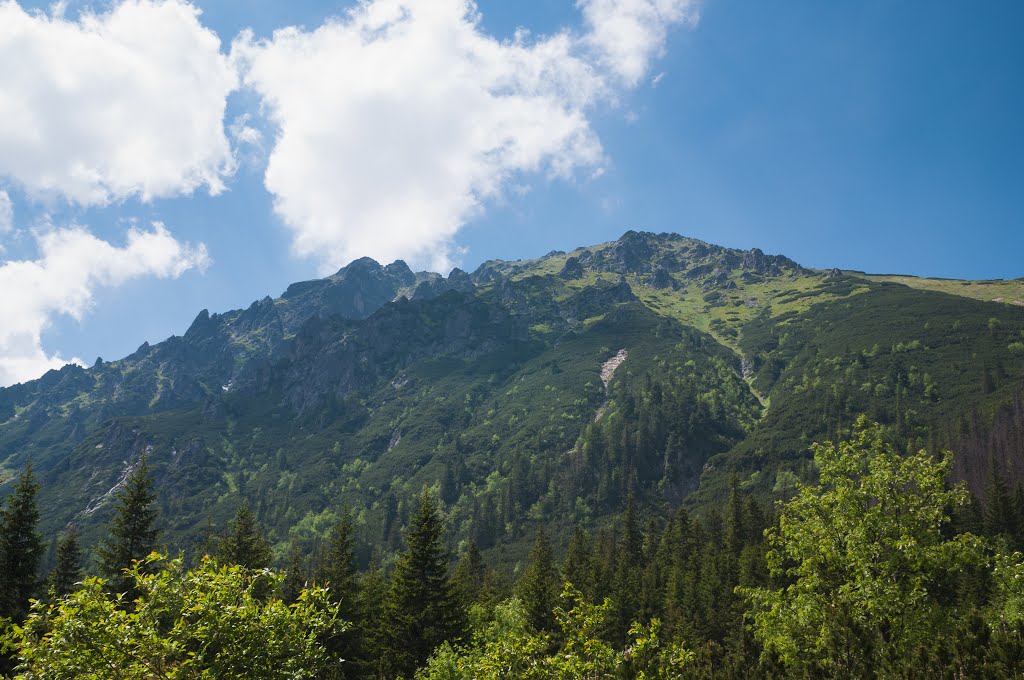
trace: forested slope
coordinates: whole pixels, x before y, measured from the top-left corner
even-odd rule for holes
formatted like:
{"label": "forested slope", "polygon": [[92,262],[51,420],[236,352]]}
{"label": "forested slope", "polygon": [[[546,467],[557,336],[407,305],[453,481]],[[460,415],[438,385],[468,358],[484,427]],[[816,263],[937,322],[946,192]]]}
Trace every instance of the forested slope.
{"label": "forested slope", "polygon": [[[564,549],[576,524],[596,531],[620,513],[630,495],[644,517],[666,518],[682,505],[699,516],[721,504],[734,478],[740,492],[763,502],[791,496],[796,480],[814,480],[808,449],[813,440],[845,437],[861,412],[891,428],[899,448],[957,449],[952,471],[982,497],[994,475],[1011,489],[1020,481],[1024,368],[1024,308],[831,271],[811,271],[784,257],[729,249],[674,235],[628,232],[617,241],[521,262],[487,262],[471,275],[455,269],[447,278],[360,259],[328,279],[292,285],[280,299],[266,298],[243,310],[211,315],[204,311],[183,336],[144,346],[126,359],[52,371],[39,380],[0,390],[0,464],[8,480],[30,459],[42,484],[43,533],[50,538],[70,522],[82,527],[84,545],[94,544],[111,510],[110,498],[140,455],[148,452],[168,547],[200,544],[211,526],[222,526],[245,498],[268,531],[280,561],[293,543],[314,554],[345,504],[354,509],[359,563],[392,559],[421,489],[432,487],[444,505],[447,539],[456,550],[473,541],[510,572],[522,565],[536,528],[546,527],[557,550]],[[615,371],[602,377],[602,367],[618,355]]]}

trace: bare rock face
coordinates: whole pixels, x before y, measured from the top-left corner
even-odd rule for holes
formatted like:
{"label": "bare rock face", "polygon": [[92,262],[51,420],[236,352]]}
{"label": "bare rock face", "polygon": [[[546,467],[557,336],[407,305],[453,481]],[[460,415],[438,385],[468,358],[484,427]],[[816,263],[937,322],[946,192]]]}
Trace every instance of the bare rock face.
{"label": "bare rock face", "polygon": [[839,268],[834,268],[826,274],[826,278],[837,278],[843,275],[843,273]]}
{"label": "bare rock face", "polygon": [[650,271],[657,246],[654,242],[657,238],[654,234],[644,232],[628,231],[611,247],[608,253],[608,259],[619,265],[619,271],[626,273],[642,273]]}
{"label": "bare rock face", "polygon": [[671,289],[675,290],[679,288],[679,284],[665,268],[658,268],[647,280],[647,285],[656,289]]}
{"label": "bare rock face", "polygon": [[574,256],[568,258],[558,276],[563,279],[569,280],[573,280],[582,278],[584,274],[584,270],[579,258]]}

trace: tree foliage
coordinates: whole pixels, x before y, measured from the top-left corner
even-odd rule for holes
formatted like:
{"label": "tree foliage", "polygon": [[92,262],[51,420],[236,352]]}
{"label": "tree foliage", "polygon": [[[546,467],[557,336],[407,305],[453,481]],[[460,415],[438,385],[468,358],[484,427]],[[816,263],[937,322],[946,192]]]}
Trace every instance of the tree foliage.
{"label": "tree foliage", "polygon": [[123,606],[123,593],[111,593],[102,578],[88,578],[80,589],[53,604],[35,603],[25,626],[14,630],[19,649],[18,679],[70,680],[85,677],[147,680],[158,678],[241,677],[259,680],[314,677],[329,661],[319,637],[342,626],[324,588],[305,589],[290,607],[277,598],[261,599],[255,592],[275,586],[282,576],[270,572],[254,573],[237,565],[221,566],[208,557],[194,570],[187,570],[181,558],[170,560],[155,554],[129,568],[127,574],[139,596],[130,611]]}
{"label": "tree foliage", "polygon": [[404,533],[407,548],[399,557],[393,573],[388,610],[396,671],[411,674],[441,642],[457,638],[462,624],[461,610],[448,576],[450,555],[443,538],[443,526],[440,510],[431,494],[425,491],[420,494],[418,507]]}
{"label": "tree foliage", "polygon": [[961,569],[984,562],[981,541],[968,533],[949,538],[944,533],[950,510],[963,505],[968,497],[962,488],[947,488],[950,454],[937,461],[923,451],[902,457],[886,442],[882,428],[861,419],[850,442],[816,444],[813,449],[820,474],[820,484],[801,486],[796,496],[782,507],[778,528],[769,532],[768,568],[781,587],[745,588],[756,637],[788,667],[811,673],[823,671],[842,676],[870,675],[898,664],[913,650],[929,643],[937,631],[948,629],[956,612],[948,603],[953,579]]}
{"label": "tree foliage", "polygon": [[219,542],[217,556],[220,562],[238,565],[250,569],[262,569],[268,567],[273,557],[272,550],[247,501],[243,501],[233,519],[229,522],[226,535]]}
{"label": "tree foliage", "polygon": [[645,680],[680,678],[693,655],[677,644],[664,644],[659,638],[660,622],[654,619],[649,626],[634,625],[630,630],[631,644],[620,652],[600,636],[611,607],[608,600],[599,605],[588,602],[571,584],[566,584],[560,599],[562,604],[553,611],[560,630],[560,643],[554,646],[548,633],[537,631],[530,621],[530,613],[522,600],[515,598],[499,603],[490,617],[482,607],[473,608],[470,641],[465,645],[443,644],[417,676],[418,680],[495,680],[514,677],[526,680],[610,678],[623,676]]}
{"label": "tree foliage", "polygon": [[156,522],[158,511],[155,504],[156,496],[147,458],[143,455],[127,476],[123,486],[117,494],[114,512],[108,528],[109,536],[102,541],[97,550],[100,574],[106,577],[108,586],[122,592],[130,588],[131,580],[124,574],[135,562],[142,561],[155,550],[158,533]]}
{"label": "tree foliage", "polygon": [[39,584],[39,569],[44,547],[37,529],[39,514],[36,499],[39,487],[30,464],[23,471],[13,492],[0,510],[0,616],[20,621],[27,613],[29,598],[36,595]]}
{"label": "tree foliage", "polygon": [[79,543],[79,534],[76,526],[71,526],[58,540],[56,551],[56,563],[49,577],[49,586],[55,596],[62,597],[71,593],[82,578],[81,549]]}

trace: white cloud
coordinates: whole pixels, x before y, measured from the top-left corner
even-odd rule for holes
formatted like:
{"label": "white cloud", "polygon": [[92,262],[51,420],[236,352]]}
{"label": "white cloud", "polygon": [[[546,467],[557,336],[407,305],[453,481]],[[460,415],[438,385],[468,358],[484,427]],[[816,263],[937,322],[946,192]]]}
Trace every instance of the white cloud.
{"label": "white cloud", "polygon": [[9,232],[13,227],[14,214],[12,201],[6,191],[0,190],[0,233]]}
{"label": "white cloud", "polygon": [[503,192],[523,185],[527,174],[569,177],[582,168],[599,175],[604,153],[587,115],[597,102],[613,99],[618,89],[634,86],[664,42],[668,24],[688,19],[688,2],[593,0],[581,3],[587,31],[532,38],[525,29],[504,43],[484,33],[471,0],[365,0],[343,17],[311,31],[290,28],[277,31],[270,40],[258,42],[243,34],[231,48],[244,82],[261,96],[265,112],[278,129],[265,173],[265,185],[275,198],[275,210],[292,232],[296,254],[319,259],[326,272],[355,257],[369,255],[384,262],[400,257],[444,271],[450,264],[455,232]]}
{"label": "white cloud", "polygon": [[185,194],[204,186],[213,194],[223,189],[222,178],[232,171],[232,153],[224,132],[225,101],[238,82],[216,35],[199,23],[199,10],[184,0],[125,0],[105,14],[83,13],[77,21],[65,20],[60,3],[48,14],[26,12],[13,0],[0,0],[0,99],[0,176],[7,177],[35,198],[61,196],[80,204],[102,204],[134,195],[144,199]]}
{"label": "white cloud", "polygon": [[280,131],[270,155],[264,183],[275,196],[275,208],[294,235],[294,249],[299,255],[319,257],[327,270],[358,256],[369,255],[385,262],[400,256],[446,269],[454,233],[518,174],[538,172],[567,177],[575,168],[599,164],[603,151],[583,111],[604,86],[588,64],[573,55],[574,41],[566,32],[527,44],[524,37],[502,43],[481,32],[472,5],[464,0],[378,0],[361,4],[343,20],[334,20],[309,33],[296,29],[279,30],[269,42],[237,41],[232,53],[244,64],[244,81],[262,96],[267,112]]}
{"label": "white cloud", "polygon": [[56,368],[78,359],[67,360],[58,355],[48,355],[42,347],[41,336],[55,315],[64,314],[80,320],[91,306],[96,288],[118,286],[140,277],[176,278],[189,269],[204,269],[210,262],[204,245],[193,246],[177,241],[161,223],[154,223],[149,231],[130,229],[124,247],[117,247],[96,237],[81,227],[56,229],[36,235],[40,256],[38,260],[10,261],[0,264],[0,290],[8,292],[0,297],[0,317],[5,321],[0,327],[0,385],[7,385],[37,377],[50,368]]}
{"label": "white cloud", "polygon": [[668,31],[672,25],[683,23],[695,24],[698,18],[698,0],[577,0],[577,5],[581,8],[588,31],[582,41],[594,51],[596,60],[625,86],[635,87],[646,74],[652,60],[663,52]]}

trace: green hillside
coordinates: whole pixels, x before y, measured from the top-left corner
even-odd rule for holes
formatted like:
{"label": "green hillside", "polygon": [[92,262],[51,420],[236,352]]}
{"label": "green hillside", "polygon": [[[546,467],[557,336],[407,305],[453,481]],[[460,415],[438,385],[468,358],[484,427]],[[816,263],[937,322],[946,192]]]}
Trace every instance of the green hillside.
{"label": "green hillside", "polygon": [[[765,501],[789,496],[796,480],[815,477],[807,447],[817,439],[843,437],[861,412],[885,425],[902,448],[960,448],[953,472],[981,495],[995,464],[1011,486],[1024,478],[1021,453],[992,434],[1015,426],[1024,379],[1024,308],[1010,303],[1021,282],[941,282],[910,278],[911,286],[878,277],[809,270],[782,256],[728,249],[675,235],[628,232],[620,240],[527,261],[486,263],[470,275],[457,270],[446,278],[362,259],[326,280],[293,285],[279,300],[264,299],[246,310],[199,316],[188,332],[115,361],[53,371],[37,381],[0,390],[0,464],[8,477],[31,459],[43,484],[45,536],[74,521],[90,545],[110,513],[112,492],[140,455],[146,453],[155,472],[165,540],[172,547],[198,544],[209,526],[222,526],[245,498],[268,530],[280,560],[293,541],[314,552],[344,504],[355,510],[360,560],[391,559],[420,489],[434,488],[444,503],[449,537],[455,548],[473,541],[512,570],[522,561],[536,526],[544,526],[562,547],[577,524],[597,529],[619,513],[630,495],[650,517],[666,517],[682,504],[700,515],[723,499],[733,478],[744,493]],[[620,356],[605,385],[601,368]],[[984,288],[1005,303],[977,300]]]}

